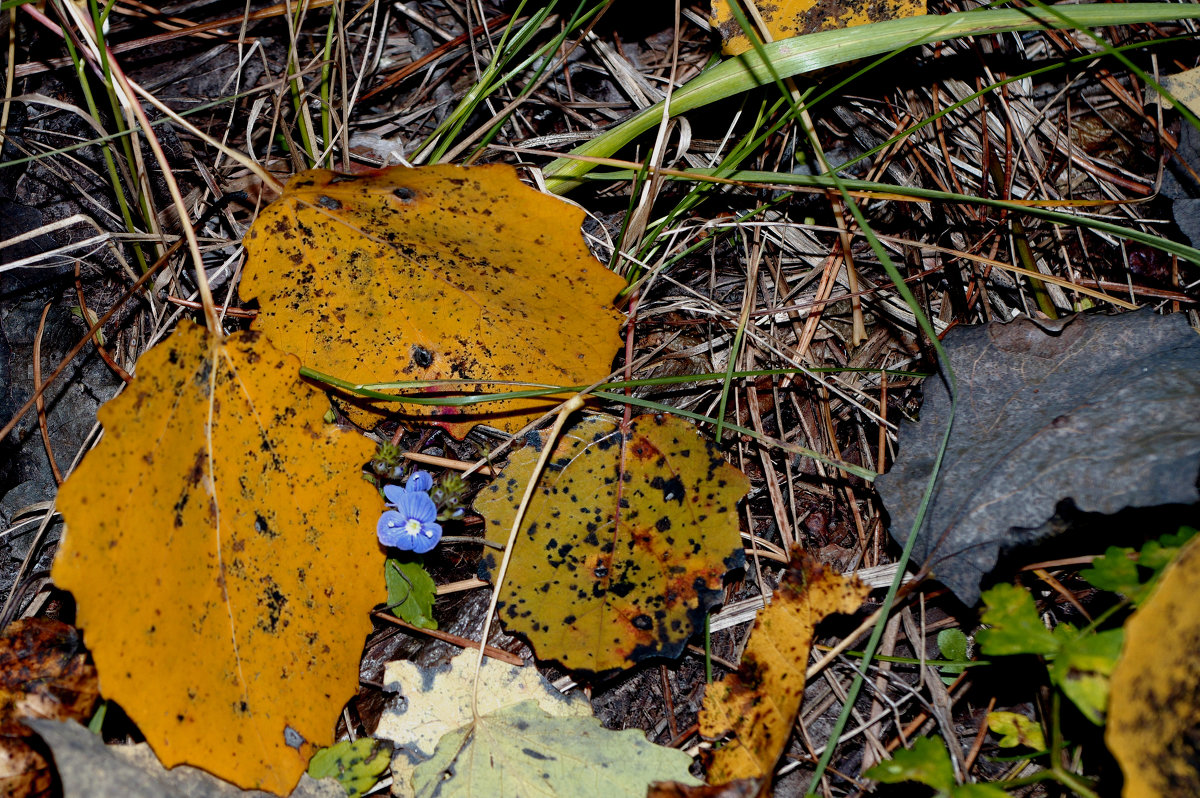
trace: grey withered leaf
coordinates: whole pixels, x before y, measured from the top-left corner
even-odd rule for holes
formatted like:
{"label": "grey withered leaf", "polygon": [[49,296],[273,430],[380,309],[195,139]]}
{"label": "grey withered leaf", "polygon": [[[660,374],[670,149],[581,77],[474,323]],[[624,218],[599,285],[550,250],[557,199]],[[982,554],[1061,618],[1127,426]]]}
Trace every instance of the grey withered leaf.
{"label": "grey withered leaf", "polygon": [[[980,581],[994,566],[1002,549],[1035,540],[1062,500],[1070,499],[1081,512],[1113,513],[1125,508],[1196,502],[1200,460],[1200,336],[1189,327],[1183,315],[1158,316],[1142,311],[1118,316],[1079,315],[1050,323],[1025,319],[952,330],[943,342],[959,386],[958,410],[936,488],[913,551],[913,563],[928,563],[934,575],[969,606],[979,599]],[[944,381],[938,375],[925,380],[920,422],[900,424],[898,457],[890,472],[875,481],[891,520],[890,533],[903,545],[910,533],[949,414],[949,396]]]}

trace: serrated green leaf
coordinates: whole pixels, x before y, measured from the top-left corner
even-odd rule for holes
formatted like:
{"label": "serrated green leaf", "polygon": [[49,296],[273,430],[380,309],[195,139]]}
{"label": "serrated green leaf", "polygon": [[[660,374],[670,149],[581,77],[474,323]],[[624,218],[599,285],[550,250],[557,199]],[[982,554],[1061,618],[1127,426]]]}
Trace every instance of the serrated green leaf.
{"label": "serrated green leaf", "polygon": [[1063,644],[1050,669],[1050,678],[1089,720],[1098,725],[1102,723],[1108,702],[1109,690],[1109,678],[1115,668],[1124,637],[1124,631],[1120,628],[1094,634],[1085,634]]}
{"label": "serrated green leaf", "polygon": [[915,740],[911,749],[899,749],[894,752],[891,760],[879,763],[865,772],[865,777],[889,784],[910,781],[915,781],[929,786],[945,794],[955,787],[954,771],[950,756],[943,742],[939,739],[926,737]]}
{"label": "serrated green leaf", "polygon": [[446,734],[439,742],[433,758],[415,768],[413,783],[417,797],[458,798],[464,796],[488,796],[492,798],[524,798],[568,796],[575,798],[644,798],[648,786],[654,781],[676,781],[695,786],[701,783],[687,772],[692,760],[685,752],[650,744],[640,730],[610,731],[594,718],[555,718],[542,711],[534,701],[525,701],[480,718],[477,723]]}
{"label": "serrated green leaf", "polygon": [[308,773],[313,779],[335,778],[352,798],[362,795],[374,785],[387,770],[391,759],[391,746],[383,741],[367,738],[361,738],[355,741],[342,741],[330,747],[319,750],[310,761]]}
{"label": "serrated green leaf", "polygon": [[1139,593],[1142,587],[1142,582],[1139,576],[1137,563],[1133,560],[1134,548],[1109,546],[1104,555],[1093,560],[1091,567],[1080,571],[1080,576],[1096,588],[1132,597]]}
{"label": "serrated green leaf", "polygon": [[1001,736],[998,745],[1002,748],[1012,748],[1022,745],[1041,752],[1046,749],[1045,737],[1041,726],[1034,720],[1018,713],[1002,711],[990,712],[987,717],[988,728],[994,733]]}
{"label": "serrated green leaf", "polygon": [[1026,654],[1054,655],[1061,643],[1045,626],[1038,615],[1032,596],[1025,590],[1013,585],[1001,584],[985,592],[982,597],[987,608],[981,618],[982,622],[990,627],[979,632],[976,638],[983,653],[990,656],[999,655]]}
{"label": "serrated green leaf", "polygon": [[1182,526],[1177,533],[1163,535],[1159,539],[1147,542],[1138,553],[1131,547],[1109,547],[1103,556],[1093,561],[1092,567],[1081,571],[1080,575],[1095,587],[1124,595],[1136,606],[1148,596],[1163,570],[1178,554],[1181,547],[1197,533],[1196,529]]}
{"label": "serrated green leaf", "polygon": [[385,564],[385,579],[388,595],[388,605],[397,617],[417,627],[434,630],[439,627],[432,616],[432,609],[436,595],[436,585],[422,565],[415,561],[403,561],[396,559],[388,559]]}
{"label": "serrated green leaf", "polygon": [[1162,570],[1176,558],[1181,548],[1197,533],[1196,529],[1189,527],[1181,527],[1178,533],[1161,536],[1157,541],[1149,541],[1143,546],[1138,559],[1138,565],[1153,570],[1155,578],[1161,574]]}

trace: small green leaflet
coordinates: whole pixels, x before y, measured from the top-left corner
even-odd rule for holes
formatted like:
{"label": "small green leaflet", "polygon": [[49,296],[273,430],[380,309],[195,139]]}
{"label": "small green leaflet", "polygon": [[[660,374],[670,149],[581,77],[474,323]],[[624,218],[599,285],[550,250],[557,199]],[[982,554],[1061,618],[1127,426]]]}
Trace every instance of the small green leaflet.
{"label": "small green leaflet", "polygon": [[1039,654],[1052,655],[1058,651],[1059,643],[1041,621],[1032,597],[1027,591],[1014,585],[1001,584],[985,592],[982,597],[986,607],[981,619],[988,628],[979,632],[976,637],[985,655]]}
{"label": "small green leaflet", "polygon": [[953,767],[949,754],[942,741],[934,738],[916,738],[911,749],[899,749],[894,752],[891,760],[879,763],[865,772],[864,776],[887,784],[915,781],[932,787],[942,793],[946,793],[955,786]]}
{"label": "small green leaflet", "polygon": [[[941,655],[943,659],[960,661],[968,659],[968,638],[960,629],[954,628],[941,630],[937,637],[937,644]],[[959,665],[947,665],[941,667],[942,679],[946,684],[951,684],[956,680],[956,676],[965,670],[965,666]]]}
{"label": "small green leaflet", "polygon": [[1007,794],[997,786],[986,784],[971,784],[959,785],[955,783],[953,764],[944,743],[939,738],[916,738],[911,749],[899,749],[893,753],[893,759],[878,764],[866,771],[865,777],[887,784],[915,781],[933,788],[937,791],[937,798],[1004,798]]}
{"label": "small green leaflet", "polygon": [[988,714],[987,723],[989,730],[1001,737],[997,744],[1002,748],[1012,748],[1022,745],[1040,752],[1046,750],[1046,745],[1043,730],[1037,722],[1019,713],[1003,711],[996,711]]}
{"label": "small green leaflet", "polygon": [[1110,676],[1115,668],[1124,639],[1123,627],[1092,634],[1081,634],[1067,624],[1061,624],[1055,631],[1066,628],[1061,636],[1064,641],[1050,668],[1050,678],[1089,720],[1098,725],[1102,725],[1108,702]]}
{"label": "small green leaflet", "polygon": [[391,759],[391,747],[387,742],[368,738],[361,738],[355,741],[342,741],[330,747],[319,750],[310,761],[308,775],[314,779],[333,778],[339,782],[351,798],[361,796],[374,785],[387,770]]}
{"label": "small green leaflet", "polygon": [[432,615],[432,610],[436,594],[436,584],[419,562],[388,559],[385,563],[385,579],[388,595],[388,606],[398,618],[420,628],[437,630],[438,626]]}
{"label": "small green leaflet", "polygon": [[981,621],[990,627],[979,632],[976,637],[984,654],[988,656],[1035,654],[1044,657],[1049,663],[1049,677],[1090,721],[1101,725],[1108,698],[1109,677],[1114,669],[1123,639],[1123,630],[1118,628],[1101,632],[1081,632],[1068,623],[1059,624],[1052,632],[1041,622],[1032,596],[1021,587],[1000,584],[982,595],[986,608]]}
{"label": "small green leaflet", "polygon": [[1138,551],[1130,547],[1109,547],[1104,555],[1093,561],[1092,567],[1081,571],[1080,575],[1095,587],[1124,595],[1136,606],[1148,596],[1163,570],[1175,557],[1183,545],[1197,533],[1196,529],[1182,526],[1176,534],[1169,534],[1148,542]]}

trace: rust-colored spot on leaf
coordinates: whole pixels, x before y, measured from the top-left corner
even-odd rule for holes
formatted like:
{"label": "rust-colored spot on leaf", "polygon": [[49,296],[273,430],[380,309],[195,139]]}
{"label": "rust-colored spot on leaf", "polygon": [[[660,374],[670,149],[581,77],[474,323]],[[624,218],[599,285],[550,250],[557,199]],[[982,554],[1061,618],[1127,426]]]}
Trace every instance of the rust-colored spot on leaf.
{"label": "rust-colored spot on leaf", "polygon": [[367,611],[384,598],[380,551],[372,529],[383,504],[360,474],[374,447],[368,440],[321,424],[325,400],[298,379],[296,359],[273,348],[258,333],[241,333],[220,341],[186,321],[168,339],[140,358],[135,382],[98,412],[106,435],[59,491],[58,504],[68,526],[52,571],[55,583],[76,595],[79,622],[98,667],[103,693],[119,702],[138,725],[164,765],[194,764],[242,787],[287,793],[294,787],[316,747],[330,745],[339,709],[355,693],[362,642],[371,627]]}
{"label": "rust-colored spot on leaf", "polygon": [[1166,569],[1155,592],[1125,624],[1125,643],[1111,680],[1106,742],[1125,774],[1124,798],[1178,798],[1200,795],[1200,740],[1196,739],[1200,723],[1200,671],[1195,663],[1200,647],[1200,616],[1195,599],[1200,592],[1200,536],[1195,537],[1184,547],[1173,564]]}
{"label": "rust-colored spot on leaf", "polygon": [[[255,324],[281,349],[298,355],[306,366],[360,384],[413,380],[511,380],[557,385],[589,383],[606,377],[618,348],[621,317],[611,303],[625,283],[591,256],[580,233],[583,211],[522,184],[508,165],[465,167],[445,165],[417,168],[397,167],[346,177],[320,169],[293,176],[282,198],[262,211],[246,239],[248,260],[239,292],[262,305]],[[348,412],[356,422],[372,426],[382,413],[401,410],[406,418],[433,420],[460,437],[481,421],[512,432],[561,401],[561,397],[521,399],[462,408],[374,403],[353,399]]]}
{"label": "rust-colored spot on leaf", "polygon": [[707,770],[709,783],[720,784],[739,779],[769,779],[776,763],[788,741],[803,696],[810,645],[815,625],[830,614],[855,612],[870,590],[855,578],[849,580],[820,566],[800,551],[774,595],[771,605],[759,614],[738,672],[707,686],[699,719],[701,735],[715,739],[731,733],[731,739],[713,754]]}
{"label": "rust-colored spot on leaf", "polygon": [[[723,575],[743,562],[735,503],[750,490],[748,480],[688,423],[670,416],[643,416],[635,419],[624,436],[615,422],[601,417],[588,418],[563,436],[550,459],[515,544],[499,615],[507,628],[527,634],[541,658],[557,660],[569,668],[600,672],[626,667],[648,656],[677,656],[710,607],[720,602]],[[514,454],[505,470],[474,504],[487,520],[487,538],[505,543],[538,453],[528,447]],[[658,453],[653,460],[640,460],[629,453],[651,449]]]}
{"label": "rust-colored spot on leaf", "polygon": [[[926,0],[779,0],[771,3],[759,3],[758,8],[774,42],[819,31],[850,27],[880,21],[926,15]],[[718,28],[724,41],[723,52],[727,55],[737,55],[752,50],[752,45],[730,10],[728,0],[712,0],[713,22]]]}

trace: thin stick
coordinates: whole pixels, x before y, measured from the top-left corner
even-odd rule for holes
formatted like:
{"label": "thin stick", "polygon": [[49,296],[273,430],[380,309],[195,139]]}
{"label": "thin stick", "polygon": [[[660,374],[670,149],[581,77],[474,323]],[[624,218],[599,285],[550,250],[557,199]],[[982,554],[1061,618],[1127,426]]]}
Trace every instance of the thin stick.
{"label": "thin stick", "polygon": [[[486,642],[496,611],[505,576],[515,545],[518,532],[529,504],[536,489],[541,473],[553,450],[564,425],[570,414],[582,408],[584,404],[583,396],[577,394],[568,399],[560,408],[550,434],[543,447],[515,516],[505,548],[504,554],[494,581],[493,593],[485,619],[481,640]],[[479,719],[478,704],[478,697],[483,656],[482,648],[476,662],[472,696],[472,710],[473,722],[477,723]]]}
{"label": "thin stick", "polygon": [[42,313],[34,341],[33,352],[33,368],[34,388],[37,395],[36,399],[38,423],[46,452],[56,485],[62,485],[63,477],[57,465],[52,445],[45,412],[44,399],[40,390],[41,382],[41,345],[47,317],[53,303],[47,302]]}
{"label": "thin stick", "polygon": [[373,612],[372,617],[402,628],[421,633],[442,641],[465,648],[473,648],[480,651],[482,655],[497,659],[519,667],[524,665],[524,661],[518,656],[493,646],[483,646],[478,642],[458,635],[416,626],[408,623],[392,615],[381,612]]}
{"label": "thin stick", "polygon": [[[403,457],[408,460],[419,463],[454,470],[465,471],[471,468],[477,464],[455,459],[415,452],[404,452]],[[474,471],[487,476],[492,476],[496,473],[491,466],[481,466]]]}

